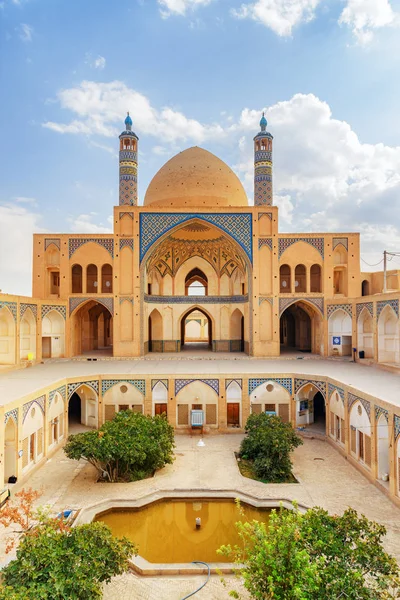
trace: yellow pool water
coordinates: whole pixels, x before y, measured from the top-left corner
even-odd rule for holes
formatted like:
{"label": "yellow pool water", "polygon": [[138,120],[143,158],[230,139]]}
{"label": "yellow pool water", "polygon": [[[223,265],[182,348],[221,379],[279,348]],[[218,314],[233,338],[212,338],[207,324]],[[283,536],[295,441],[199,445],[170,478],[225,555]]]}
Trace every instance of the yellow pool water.
{"label": "yellow pool water", "polygon": [[[137,545],[139,554],[151,563],[167,563],[190,562],[196,560],[208,562],[232,562],[228,557],[219,555],[215,552],[222,544],[238,544],[239,540],[234,523],[240,520],[248,521],[255,520],[267,522],[270,509],[255,508],[245,504],[240,505],[245,515],[240,515],[234,500],[202,500],[166,500],[149,505],[140,509],[116,510],[97,516],[95,520],[104,522],[110,527],[114,535],[119,537],[126,536]],[[196,530],[196,520],[199,516],[202,526]]]}

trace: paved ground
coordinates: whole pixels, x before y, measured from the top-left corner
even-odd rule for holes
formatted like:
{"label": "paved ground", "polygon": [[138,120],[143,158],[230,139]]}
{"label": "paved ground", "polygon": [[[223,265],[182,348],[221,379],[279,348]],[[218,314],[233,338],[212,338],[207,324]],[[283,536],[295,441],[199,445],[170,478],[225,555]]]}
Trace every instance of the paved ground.
{"label": "paved ground", "polygon": [[[263,498],[296,500],[308,506],[321,506],[335,514],[350,505],[368,517],[384,524],[389,531],[385,541],[387,549],[400,560],[400,510],[393,505],[385,495],[369,482],[326,442],[309,439],[294,454],[294,472],[300,484],[264,484],[243,478],[238,471],[233,452],[237,450],[242,438],[240,434],[210,436],[205,438],[205,447],[198,448],[198,436],[176,435],[176,460],[151,479],[129,484],[97,484],[95,469],[83,462],[78,463],[66,459],[61,450],[25,483],[37,489],[44,489],[40,504],[50,504],[55,512],[68,508],[80,508],[108,498],[120,499],[144,496],[151,491],[167,490],[212,489],[241,490]],[[180,600],[204,581],[204,577],[139,577],[130,573],[114,579],[104,590],[104,600]],[[201,593],[195,596],[200,600],[228,600],[228,591],[239,584],[233,577],[228,578],[228,588],[224,587],[216,575]]]}
{"label": "paved ground", "polygon": [[40,390],[45,386],[55,384],[61,379],[67,377],[80,377],[124,375],[134,376],[153,375],[158,377],[174,375],[197,376],[202,374],[255,376],[264,375],[277,376],[295,374],[310,376],[329,376],[358,390],[389,402],[396,406],[400,406],[400,398],[399,391],[400,375],[384,371],[376,367],[365,366],[345,360],[308,358],[301,355],[302,360],[294,359],[255,359],[239,353],[238,355],[228,354],[224,356],[212,354],[209,361],[203,357],[188,359],[186,355],[178,360],[175,353],[170,360],[164,356],[133,360],[115,359],[103,359],[96,362],[81,360],[65,360],[52,361],[33,367],[0,374],[0,405]]}

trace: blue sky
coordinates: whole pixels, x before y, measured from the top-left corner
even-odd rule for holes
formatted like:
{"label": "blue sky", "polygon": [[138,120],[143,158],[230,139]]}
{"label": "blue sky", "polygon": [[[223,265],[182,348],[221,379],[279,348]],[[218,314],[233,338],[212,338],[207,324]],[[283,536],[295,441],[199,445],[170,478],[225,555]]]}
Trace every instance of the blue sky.
{"label": "blue sky", "polygon": [[[252,201],[252,136],[257,132],[261,109],[265,108],[274,142],[274,175],[275,203],[280,206],[280,231],[361,231],[363,258],[372,265],[380,260],[383,248],[400,251],[400,120],[397,113],[400,94],[400,0],[265,0],[230,2],[222,0],[120,0],[116,2],[101,0],[3,0],[0,4],[1,165],[0,192],[0,289],[9,292],[30,294],[31,234],[35,231],[72,232],[107,232],[113,205],[118,203],[118,138],[127,109],[131,114],[136,132],[140,138],[139,188],[141,201],[153,174],[177,151],[199,144],[223,158],[240,176]],[[15,252],[13,264],[8,259],[6,249],[11,243]]]}

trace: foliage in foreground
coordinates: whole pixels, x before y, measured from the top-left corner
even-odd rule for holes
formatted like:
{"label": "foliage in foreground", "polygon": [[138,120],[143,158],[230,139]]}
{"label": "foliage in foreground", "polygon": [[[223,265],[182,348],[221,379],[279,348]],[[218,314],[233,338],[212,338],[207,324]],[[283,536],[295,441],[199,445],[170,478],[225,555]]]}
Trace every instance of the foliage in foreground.
{"label": "foliage in foreground", "polygon": [[292,464],[290,458],[291,451],[303,443],[290,423],[284,423],[280,417],[263,413],[259,414],[251,414],[246,422],[245,431],[246,435],[241,444],[240,451],[240,457],[253,462],[254,471],[258,479],[270,482],[281,482],[286,480],[291,476]]}
{"label": "foliage in foreground", "polygon": [[25,534],[17,550],[17,558],[2,570],[2,586],[0,590],[0,600],[63,600],[67,599],[94,600],[102,597],[101,587],[103,582],[109,582],[111,577],[125,572],[128,568],[128,560],[136,551],[135,545],[125,538],[119,539],[113,537],[110,530],[105,524],[98,522],[82,525],[69,529],[58,519],[44,518],[42,522]]}
{"label": "foliage in foreground", "polygon": [[87,432],[69,436],[67,443],[63,449],[69,458],[78,460],[82,458],[86,460],[96,468],[101,476],[105,473],[108,480],[112,482],[121,481],[135,481],[151,475],[156,470],[173,462],[174,434],[173,429],[164,416],[151,417],[128,410],[117,413],[113,420],[105,422],[99,430]]}
{"label": "foliage in foreground", "polygon": [[[364,516],[358,516],[356,511],[350,508],[345,511],[342,516],[331,516],[322,508],[312,508],[302,515],[297,509],[293,511],[282,509],[272,511],[268,524],[255,521],[249,523],[239,522],[236,524],[242,544],[233,548],[226,546],[221,548],[220,552],[232,556],[237,563],[245,566],[239,571],[252,598],[258,600],[385,600],[400,598],[400,584],[398,567],[395,559],[385,552],[382,545],[382,539],[386,533],[385,527],[369,520]],[[230,592],[231,597],[241,597],[235,592]]]}

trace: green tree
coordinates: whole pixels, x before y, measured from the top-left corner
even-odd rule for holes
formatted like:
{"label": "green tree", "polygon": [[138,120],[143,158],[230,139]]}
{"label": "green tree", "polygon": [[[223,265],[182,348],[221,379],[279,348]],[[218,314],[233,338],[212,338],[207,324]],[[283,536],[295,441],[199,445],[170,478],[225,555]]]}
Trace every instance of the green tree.
{"label": "green tree", "polygon": [[303,443],[292,427],[291,423],[284,423],[280,417],[263,413],[259,414],[251,414],[246,422],[245,431],[246,435],[241,444],[240,451],[240,456],[245,459],[253,461],[254,470],[256,475],[259,479],[271,482],[281,482],[287,480],[291,474],[292,466],[290,455],[293,449],[297,447]]}
{"label": "green tree", "polygon": [[82,525],[67,530],[58,519],[45,519],[33,529],[25,534],[17,550],[17,558],[2,570],[2,586],[0,590],[0,600],[95,600],[102,597],[102,583],[110,581],[112,577],[127,571],[129,558],[136,552],[136,547],[126,538],[119,539],[113,537],[110,530],[105,524],[98,522]]}
{"label": "green tree", "polygon": [[70,436],[63,450],[69,458],[78,460],[83,458],[96,467],[101,477],[105,473],[108,480],[112,482],[121,481],[132,481],[142,479],[152,474],[156,470],[173,462],[174,436],[173,429],[164,416],[149,417],[128,410],[119,412],[112,421],[106,421],[99,430],[86,432]]}
{"label": "green tree", "polygon": [[[342,516],[330,516],[324,509],[312,508],[302,515],[297,509],[293,511],[282,509],[272,511],[268,524],[255,521],[251,523],[238,522],[236,526],[242,543],[235,547],[222,547],[219,552],[233,556],[234,560],[245,567],[240,570],[245,586],[255,600],[386,600],[399,598],[399,573],[396,561],[383,550],[382,540],[386,532],[384,527],[357,514],[353,509],[346,510]],[[239,597],[234,591],[230,596]]]}

